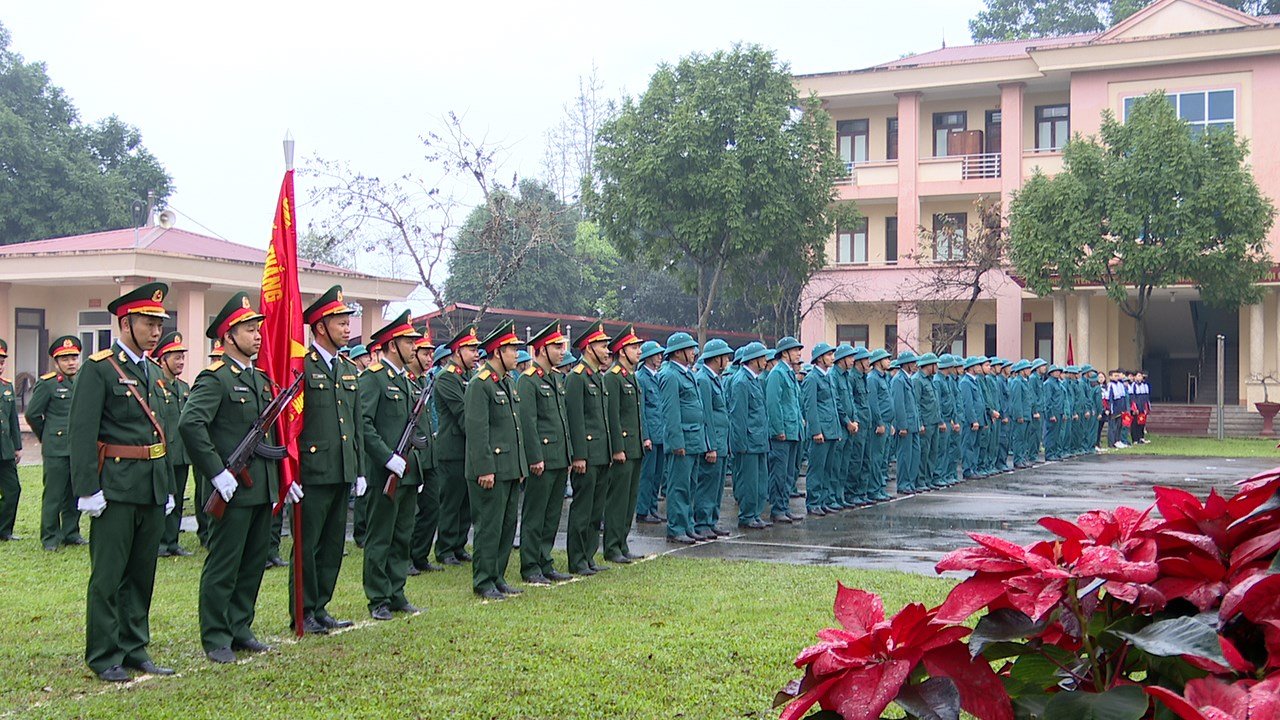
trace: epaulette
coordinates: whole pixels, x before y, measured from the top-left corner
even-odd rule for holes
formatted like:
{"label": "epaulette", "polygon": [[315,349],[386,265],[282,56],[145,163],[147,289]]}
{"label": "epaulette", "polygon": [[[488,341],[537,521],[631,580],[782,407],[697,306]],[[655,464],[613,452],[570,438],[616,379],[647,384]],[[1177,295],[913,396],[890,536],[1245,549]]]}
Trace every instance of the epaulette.
{"label": "epaulette", "polygon": [[460,375],[464,374],[463,370],[460,366],[450,363],[449,368],[450,372]]}
{"label": "epaulette", "polygon": [[160,364],[158,358],[148,355],[146,357],[150,362],[158,367]]}
{"label": "epaulette", "polygon": [[319,361],[319,356],[316,350],[311,350],[308,355],[312,361]]}
{"label": "epaulette", "polygon": [[489,368],[484,368],[478,373],[476,377],[481,380],[487,379],[491,374]]}
{"label": "epaulette", "polygon": [[40,376],[40,380],[48,380],[53,378],[57,376],[57,371],[50,371]]}
{"label": "epaulette", "polygon": [[586,366],[582,364],[578,364],[573,368],[572,372],[575,374],[581,374],[584,370]]}
{"label": "epaulette", "polygon": [[95,353],[89,356],[89,359],[96,362],[104,360],[108,358],[112,355],[112,351],[110,348],[106,348]]}
{"label": "epaulette", "polygon": [[383,367],[382,362],[377,362],[367,367],[366,371],[376,372],[380,371]]}
{"label": "epaulette", "polygon": [[214,372],[218,370],[224,366],[226,362],[219,360],[211,364],[204,369],[207,371]]}
{"label": "epaulette", "polygon": [[523,375],[528,376],[534,376],[538,374],[538,369],[536,366],[532,366],[525,371],[524,371]]}
{"label": "epaulette", "polygon": [[610,369],[610,373],[614,374],[618,374],[622,372],[622,367],[619,365],[613,365]]}

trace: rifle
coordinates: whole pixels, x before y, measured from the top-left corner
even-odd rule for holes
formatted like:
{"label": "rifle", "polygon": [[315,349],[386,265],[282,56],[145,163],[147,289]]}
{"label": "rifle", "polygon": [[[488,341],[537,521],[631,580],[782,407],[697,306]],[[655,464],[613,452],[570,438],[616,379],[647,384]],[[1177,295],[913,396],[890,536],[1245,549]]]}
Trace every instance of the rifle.
{"label": "rifle", "polygon": [[[288,456],[287,446],[271,445],[265,442],[266,433],[276,422],[279,417],[300,391],[304,373],[299,373],[289,387],[283,392],[276,395],[256,419],[232,452],[227,461],[227,470],[238,479],[243,487],[253,487],[253,482],[248,472],[248,468],[255,456],[270,460],[279,461]],[[215,489],[204,506],[204,511],[214,518],[220,520],[228,504]]]}
{"label": "rifle", "polygon": [[[420,449],[427,445],[428,437],[420,432],[419,422],[422,411],[433,390],[437,375],[431,375],[427,385],[419,396],[412,409],[410,416],[393,453],[407,459],[406,454],[409,448]],[[394,498],[401,477],[394,473],[390,473],[384,487],[383,493],[390,498]]]}

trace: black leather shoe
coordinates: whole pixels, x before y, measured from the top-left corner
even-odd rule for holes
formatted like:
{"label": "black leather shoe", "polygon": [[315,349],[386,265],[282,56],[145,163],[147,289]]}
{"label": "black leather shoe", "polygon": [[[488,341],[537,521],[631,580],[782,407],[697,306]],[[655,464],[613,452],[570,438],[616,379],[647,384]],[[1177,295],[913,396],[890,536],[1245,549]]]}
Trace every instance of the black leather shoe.
{"label": "black leather shoe", "polygon": [[131,679],[129,674],[121,665],[114,665],[97,674],[99,679],[106,682],[126,682]]}
{"label": "black leather shoe", "polygon": [[789,515],[772,515],[772,521],[776,523],[789,524],[793,522],[793,521]]}
{"label": "black leather shoe", "polygon": [[826,511],[821,508],[814,508],[808,510],[808,514],[818,517],[822,517],[826,515]]}
{"label": "black leather shoe", "polygon": [[565,573],[563,573],[553,569],[549,572],[545,573],[544,577],[553,582],[563,582],[572,579],[572,575]]}
{"label": "black leather shoe", "polygon": [[406,575],[410,577],[417,576],[421,574],[421,570],[412,564],[410,564],[406,571]]}
{"label": "black leather shoe", "polygon": [[666,541],[670,542],[688,545],[696,544],[697,540],[696,540],[688,535],[680,535],[678,536],[667,536]]}
{"label": "black leather shoe", "polygon": [[272,646],[262,643],[253,637],[243,641],[233,641],[231,646],[233,650],[240,650],[255,653],[271,652],[274,648]]}
{"label": "black leather shoe", "polygon": [[625,556],[621,555],[614,555],[616,556],[607,557],[606,560],[611,563],[620,564],[631,564],[632,560]]}
{"label": "black leather shoe", "polygon": [[593,561],[589,559],[588,564],[589,568],[597,573],[606,572],[610,568],[603,566],[599,565]]}
{"label": "black leather shoe", "polygon": [[440,572],[444,570],[443,566],[428,561],[422,564],[415,564],[414,567],[421,572]]}
{"label": "black leather shoe", "polygon": [[649,514],[645,515],[636,515],[636,523],[647,524],[660,524],[664,521],[654,514]]}
{"label": "black leather shoe", "polygon": [[88,545],[88,540],[81,536],[76,535],[69,537],[63,541],[63,545]]}
{"label": "black leather shoe", "polygon": [[508,597],[495,587],[479,591],[476,591],[476,595],[485,600],[496,601],[500,601],[504,600]]}
{"label": "black leather shoe", "polygon": [[584,566],[577,569],[573,570],[573,574],[584,576],[592,576],[598,573],[597,571],[588,566]]}
{"label": "black leather shoe", "polygon": [[393,617],[389,608],[385,605],[381,605],[371,610],[370,614],[373,619],[381,621],[389,621]]}
{"label": "black leather shoe", "polygon": [[802,513],[788,513],[788,515],[794,523],[795,522],[802,521],[806,516]]}
{"label": "black leather shoe", "polygon": [[524,592],[522,589],[516,588],[508,584],[502,580],[497,581],[494,586],[502,593],[506,595],[511,596],[522,594]]}
{"label": "black leather shoe", "polygon": [[307,616],[303,618],[302,627],[304,634],[312,634],[321,635],[328,634],[329,629],[316,618],[312,616]]}
{"label": "black leather shoe", "polygon": [[336,619],[328,615],[314,618],[323,628],[327,630],[348,628],[354,625],[353,621]]}
{"label": "black leather shoe", "polygon": [[7,534],[0,536],[0,541],[21,541],[25,537],[14,534]]}
{"label": "black leather shoe", "polygon": [[409,614],[416,614],[421,612],[421,609],[410,603],[406,602],[403,606],[392,608],[392,612],[399,612]]}
{"label": "black leather shoe", "polygon": [[275,567],[287,567],[288,563],[285,561],[277,554],[270,557],[268,561]]}
{"label": "black leather shoe", "polygon": [[441,564],[445,566],[458,566],[462,565],[462,561],[456,557],[452,556],[448,556],[440,560]]}
{"label": "black leather shoe", "polygon": [[177,547],[172,549],[170,554],[174,556],[183,557],[188,557],[193,555],[193,552],[188,551],[181,547]]}
{"label": "black leather shoe", "polygon": [[629,560],[633,561],[638,561],[644,559],[645,555],[639,555],[632,553],[628,551],[625,555]]}
{"label": "black leather shoe", "polygon": [[134,665],[127,666],[146,674],[161,676],[170,676],[175,674],[175,671],[171,668],[157,665],[150,659]]}
{"label": "black leather shoe", "polygon": [[550,586],[553,582],[543,575],[536,575],[523,578],[522,579],[524,583],[537,586]]}
{"label": "black leather shoe", "polygon": [[60,546],[54,545],[44,545],[42,550],[52,552],[60,551]]}
{"label": "black leather shoe", "polygon": [[206,657],[213,662],[221,664],[228,664],[236,662],[236,658],[230,647],[221,647],[207,652]]}
{"label": "black leather shoe", "polygon": [[157,557],[167,557],[173,554],[171,552],[168,548],[159,548],[157,552]]}
{"label": "black leather shoe", "polygon": [[701,542],[716,538],[717,537],[713,534],[705,532],[707,531],[695,530],[688,534],[696,541]]}
{"label": "black leather shoe", "polygon": [[455,557],[459,560],[463,562],[472,562],[472,555],[464,550],[459,550],[455,552]]}

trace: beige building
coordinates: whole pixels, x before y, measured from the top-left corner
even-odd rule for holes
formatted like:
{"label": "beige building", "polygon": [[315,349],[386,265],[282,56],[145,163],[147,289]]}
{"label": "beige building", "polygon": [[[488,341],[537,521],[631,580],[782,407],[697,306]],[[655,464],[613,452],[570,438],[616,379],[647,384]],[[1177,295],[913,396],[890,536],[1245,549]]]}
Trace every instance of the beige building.
{"label": "beige building", "polygon": [[[193,356],[185,372],[189,381],[203,367],[210,344],[203,331],[233,292],[244,291],[257,300],[267,251],[175,228],[152,226],[21,243],[0,247],[0,337],[8,339],[10,359],[5,373],[23,390],[51,366],[45,351],[51,339],[68,333],[81,337],[86,355],[111,344],[117,324],[105,307],[112,299],[144,283],[159,279],[171,285],[165,305],[171,317],[165,328],[181,331]],[[417,283],[365,274],[330,265],[302,260],[299,264],[300,287],[305,305],[334,284],[342,284],[346,301],[361,306],[352,328],[353,337],[361,335],[361,318],[371,318],[375,326],[387,303],[404,300]]]}

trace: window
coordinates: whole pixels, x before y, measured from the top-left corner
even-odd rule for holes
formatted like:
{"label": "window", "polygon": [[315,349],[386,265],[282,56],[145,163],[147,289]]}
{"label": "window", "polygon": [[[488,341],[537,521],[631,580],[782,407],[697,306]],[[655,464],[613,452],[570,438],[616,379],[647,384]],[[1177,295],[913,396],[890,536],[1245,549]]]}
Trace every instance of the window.
{"label": "window", "polygon": [[865,324],[838,324],[836,327],[836,338],[837,344],[844,343],[848,343],[854,347],[865,347],[868,345],[869,331],[869,326]]}
{"label": "window", "polygon": [[894,117],[887,120],[887,130],[886,157],[889,161],[898,159],[898,145],[899,129],[898,118]]}
{"label": "window", "polygon": [[964,325],[956,323],[935,323],[932,327],[932,348],[935,353],[950,353],[961,356],[965,356],[966,336],[966,329]]}
{"label": "window", "polygon": [[837,124],[837,141],[840,158],[850,170],[853,165],[866,162],[868,158],[868,136],[869,121],[865,119],[840,121]]}
{"label": "window", "polygon": [[933,259],[941,261],[964,260],[964,247],[967,224],[967,213],[946,213],[933,215]]}
{"label": "window", "polygon": [[997,326],[994,324],[985,324],[984,329],[984,354],[988,357],[995,357],[997,353]]}
{"label": "window", "polygon": [[885,344],[885,349],[896,356],[897,350],[897,340],[898,336],[896,323],[884,326]]}
{"label": "window", "polygon": [[988,110],[985,115],[985,134],[984,143],[985,147],[984,152],[990,154],[996,154],[1001,152],[1001,142],[1002,112],[999,110]]}
{"label": "window", "polygon": [[836,263],[841,264],[853,263],[858,264],[867,264],[867,221],[865,217],[857,222],[852,228],[842,228],[837,230],[837,252]]}
{"label": "window", "polygon": [[1069,138],[1069,120],[1070,114],[1068,105],[1061,105],[1039,106],[1035,107],[1036,131],[1036,151],[1056,151],[1061,149],[1066,143]]}
{"label": "window", "polygon": [[77,333],[81,339],[82,351],[86,356],[100,350],[111,347],[113,329],[116,324],[114,316],[110,312],[102,311],[79,311],[78,316],[78,323],[79,327]]}
{"label": "window", "polygon": [[1036,357],[1052,362],[1053,354],[1053,324],[1050,322],[1038,322],[1034,324],[1034,344]]}
{"label": "window", "polygon": [[[1223,90],[1201,91],[1165,95],[1179,117],[1189,123],[1193,136],[1198,137],[1208,130],[1233,130],[1235,118],[1235,90]],[[1138,97],[1126,97],[1123,104],[1124,114],[1126,120]]]}
{"label": "window", "polygon": [[896,217],[887,217],[885,223],[885,257],[886,263],[892,264],[897,262],[898,258],[898,218]]}
{"label": "window", "polygon": [[934,141],[933,146],[933,156],[940,157],[948,155],[948,138],[951,132],[967,130],[967,111],[955,112],[934,113],[933,118]]}

